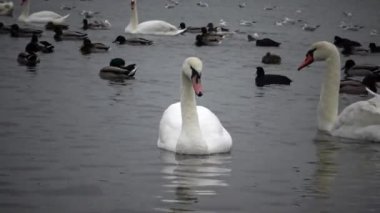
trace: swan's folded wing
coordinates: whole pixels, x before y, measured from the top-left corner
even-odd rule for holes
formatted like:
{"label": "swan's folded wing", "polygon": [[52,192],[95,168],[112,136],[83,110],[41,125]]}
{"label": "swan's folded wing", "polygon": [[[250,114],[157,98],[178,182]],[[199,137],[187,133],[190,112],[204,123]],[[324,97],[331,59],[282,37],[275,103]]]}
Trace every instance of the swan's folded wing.
{"label": "swan's folded wing", "polygon": [[208,146],[209,151],[216,153],[228,152],[231,148],[232,144],[232,138],[228,132],[223,126],[218,117],[211,111],[207,108],[202,106],[197,106],[197,110],[199,118],[200,126],[203,137],[206,141]]}
{"label": "swan's folded wing", "polygon": [[350,105],[343,110],[339,116],[334,126],[333,131],[333,135],[344,137],[360,139],[376,141],[380,141],[380,102],[379,98],[375,97],[367,101],[360,101]]}
{"label": "swan's folded wing", "polygon": [[159,131],[159,136],[157,144],[159,148],[163,148],[174,152],[176,151],[176,146],[178,139],[180,135],[182,123],[181,112],[180,104],[179,102],[171,105],[165,110],[163,114],[160,122]]}

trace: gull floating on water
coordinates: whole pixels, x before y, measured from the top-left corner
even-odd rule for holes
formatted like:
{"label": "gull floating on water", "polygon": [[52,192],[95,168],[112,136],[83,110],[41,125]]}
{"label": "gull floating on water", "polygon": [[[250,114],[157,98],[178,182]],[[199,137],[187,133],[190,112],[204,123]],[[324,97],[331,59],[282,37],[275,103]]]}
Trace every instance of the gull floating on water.
{"label": "gull floating on water", "polygon": [[246,6],[246,2],[242,2],[240,3],[239,4],[240,9],[241,8],[245,8]]}
{"label": "gull floating on water", "polygon": [[197,4],[198,6],[203,7],[208,7],[208,4],[205,2],[199,1]]}
{"label": "gull floating on water", "polygon": [[320,25],[310,25],[306,23],[304,23],[304,25],[302,27],[303,30],[307,31],[311,31],[311,32],[316,30],[316,29],[320,27]]}
{"label": "gull floating on water", "polygon": [[243,26],[252,26],[255,22],[255,21],[241,20],[240,21],[240,25]]}

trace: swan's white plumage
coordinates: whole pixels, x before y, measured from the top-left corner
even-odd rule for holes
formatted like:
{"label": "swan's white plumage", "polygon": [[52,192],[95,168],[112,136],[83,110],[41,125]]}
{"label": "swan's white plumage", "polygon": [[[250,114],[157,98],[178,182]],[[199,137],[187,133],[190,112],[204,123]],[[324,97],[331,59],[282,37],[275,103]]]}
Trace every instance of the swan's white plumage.
{"label": "swan's white plumage", "polygon": [[[202,106],[197,106],[197,109],[202,136],[207,144],[209,154],[214,153],[223,153],[227,152],[231,149],[232,143],[232,139],[230,135],[222,125],[220,121],[216,115],[211,111],[207,108]],[[176,148],[179,136],[180,136],[182,125],[181,112],[180,101],[169,106],[164,112],[160,122],[159,136],[158,143],[158,147],[164,149],[174,152],[177,152]]]}
{"label": "swan's white plumage", "polygon": [[[339,53],[336,47],[332,44],[328,42],[318,42],[313,44],[311,49],[308,53],[304,63],[300,66],[299,70],[313,62],[313,60],[324,60],[327,64],[327,68],[322,86],[321,94],[318,112],[319,130],[328,131],[331,135],[346,138],[356,139],[380,142],[380,96],[367,89],[368,92],[376,97],[363,101],[356,102],[348,106],[337,116],[339,92],[340,72],[340,64]],[[314,59],[310,61],[310,57],[314,57]]]}
{"label": "swan's white plumage", "polygon": [[131,3],[131,13],[130,22],[126,28],[125,27],[125,32],[127,33],[136,34],[140,34],[161,35],[177,35],[184,32],[186,29],[179,30],[173,25],[167,22],[160,20],[153,20],[147,21],[140,23],[138,23],[138,19],[137,10],[136,0],[132,0]]}
{"label": "swan's white plumage", "polygon": [[52,22],[57,24],[59,23],[63,23],[69,16],[69,14],[62,16],[52,11],[42,11],[29,14],[30,0],[23,0],[26,2],[23,2],[21,15],[19,16],[18,20],[23,22],[30,23],[28,22],[37,23],[43,23]]}
{"label": "swan's white plumage", "polygon": [[193,80],[194,72],[198,72],[199,77],[198,81],[200,85],[200,74],[202,67],[201,62],[198,58],[190,57],[184,63],[182,73],[182,82],[181,101],[170,105],[164,112],[161,119],[159,129],[159,135],[157,143],[158,147],[164,149],[174,152],[184,154],[204,154],[225,153],[230,151],[232,146],[232,139],[230,135],[222,125],[217,116],[207,108],[202,106],[196,106],[195,95],[195,89]]}

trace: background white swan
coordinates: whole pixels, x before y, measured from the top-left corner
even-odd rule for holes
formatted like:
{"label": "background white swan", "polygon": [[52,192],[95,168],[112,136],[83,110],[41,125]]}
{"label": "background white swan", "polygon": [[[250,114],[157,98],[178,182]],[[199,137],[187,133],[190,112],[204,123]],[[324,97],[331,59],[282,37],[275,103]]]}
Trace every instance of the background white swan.
{"label": "background white swan", "polygon": [[195,57],[189,57],[184,61],[181,74],[182,78],[182,84],[180,101],[169,106],[164,112],[160,122],[159,130],[158,147],[164,149],[182,154],[197,154],[197,155],[229,152],[232,145],[232,138],[225,128],[224,128],[215,114],[205,107],[196,105],[195,94],[200,97],[202,94],[201,75],[202,67],[202,63],[200,59]]}
{"label": "background white swan", "polygon": [[14,5],[12,1],[8,1],[8,2],[5,1],[1,1],[0,4],[0,16],[8,16],[6,15],[12,16],[13,11],[14,7]]}
{"label": "background white swan", "polygon": [[43,23],[52,22],[57,24],[59,23],[63,23],[69,16],[69,14],[62,16],[54,12],[50,11],[42,11],[33,13],[29,15],[30,5],[30,1],[32,0],[22,0],[22,11],[18,19],[20,21],[28,23],[30,22],[35,23]]}
{"label": "background white swan", "polygon": [[366,101],[360,101],[352,104],[347,107],[338,115],[339,90],[340,80],[340,68],[341,66],[339,53],[335,45],[325,41],[313,43],[311,48],[307,53],[305,60],[297,70],[300,70],[314,61],[326,61],[327,65],[327,70],[325,71],[322,85],[318,110],[318,130],[326,131],[335,136],[343,137],[347,138],[367,140],[380,142],[380,99],[379,95],[375,95],[375,97]]}
{"label": "background white swan", "polygon": [[125,33],[140,34],[162,35],[177,35],[185,31],[187,29],[183,29],[179,30],[173,25],[167,22],[159,20],[155,20],[147,21],[140,23],[139,24],[138,17],[136,0],[131,0],[131,11],[130,22],[126,28],[125,29]]}

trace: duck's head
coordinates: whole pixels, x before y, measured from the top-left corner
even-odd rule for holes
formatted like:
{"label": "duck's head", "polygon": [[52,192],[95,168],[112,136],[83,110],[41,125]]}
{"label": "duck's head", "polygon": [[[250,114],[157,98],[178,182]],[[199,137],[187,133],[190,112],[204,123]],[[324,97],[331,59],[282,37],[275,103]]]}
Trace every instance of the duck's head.
{"label": "duck's head", "polygon": [[322,61],[328,59],[331,55],[332,52],[338,52],[338,51],[335,45],[329,42],[325,41],[321,41],[313,44],[306,54],[306,56],[304,62],[298,67],[298,71],[311,64],[315,61]]}
{"label": "duck's head", "polygon": [[198,58],[196,57],[190,57],[186,59],[185,60],[183,64],[183,73],[192,83],[192,84],[194,91],[197,96],[201,96],[203,95],[202,91],[201,76],[203,65],[202,61]]}
{"label": "duck's head", "polygon": [[126,39],[124,36],[118,35],[120,36],[117,36],[115,40],[114,39],[113,43],[123,43],[127,40]]}
{"label": "duck's head", "polygon": [[259,78],[260,77],[265,75],[264,69],[261,67],[256,67],[256,74]]}
{"label": "duck's head", "polygon": [[183,22],[181,22],[179,26],[180,29],[186,29],[186,24]]}
{"label": "duck's head", "polygon": [[91,46],[92,43],[90,39],[86,38],[84,39],[83,40],[83,46]]}

